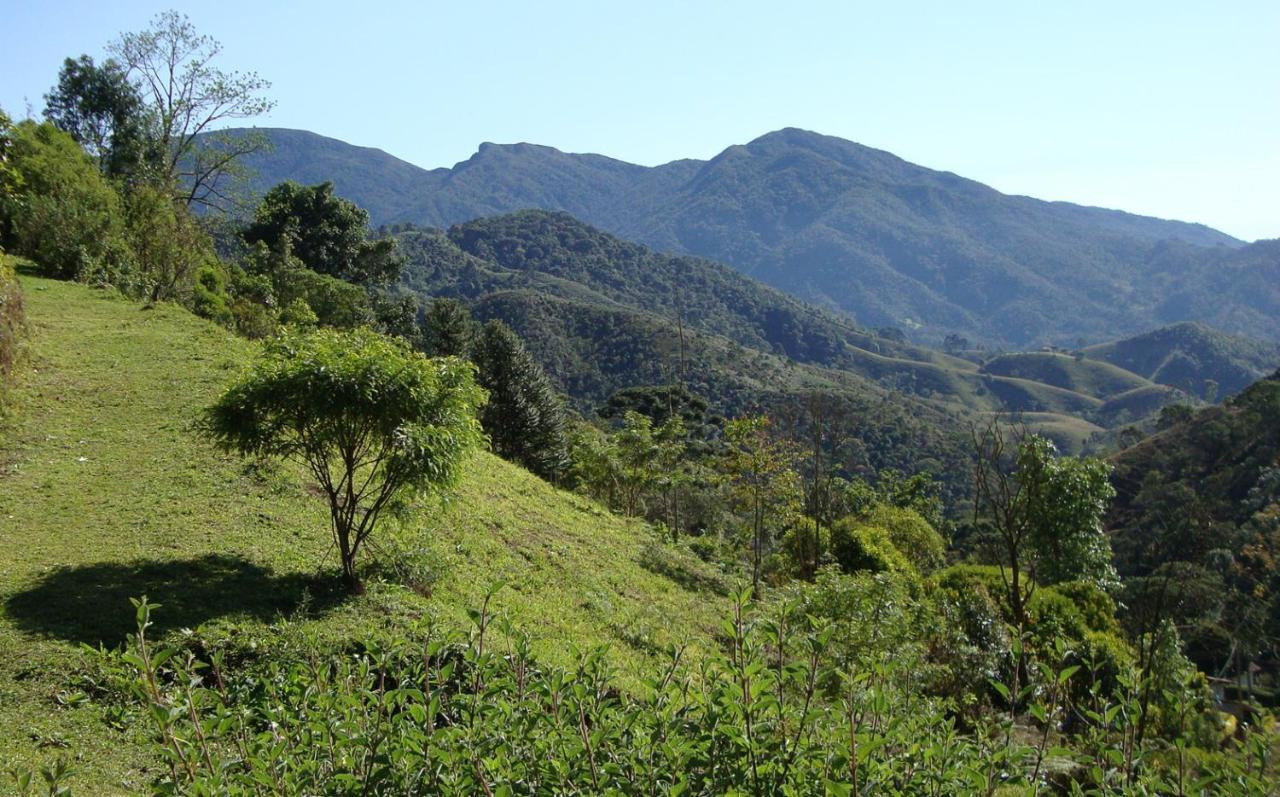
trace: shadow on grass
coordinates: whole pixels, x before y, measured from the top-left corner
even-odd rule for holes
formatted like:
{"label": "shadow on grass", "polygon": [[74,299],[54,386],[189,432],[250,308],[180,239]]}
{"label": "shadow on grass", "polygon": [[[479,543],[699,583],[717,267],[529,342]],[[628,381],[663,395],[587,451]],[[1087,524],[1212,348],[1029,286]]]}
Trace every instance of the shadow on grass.
{"label": "shadow on grass", "polygon": [[114,647],[135,630],[135,613],[129,598],[146,595],[149,601],[162,606],[153,616],[152,635],[182,628],[193,628],[212,619],[235,616],[267,621],[304,607],[313,614],[329,609],[345,596],[336,578],[324,579],[297,574],[279,575],[235,555],[211,554],[191,559],[101,563],[60,568],[42,577],[35,586],[11,595],[4,604],[7,614],[21,630],[75,642]]}

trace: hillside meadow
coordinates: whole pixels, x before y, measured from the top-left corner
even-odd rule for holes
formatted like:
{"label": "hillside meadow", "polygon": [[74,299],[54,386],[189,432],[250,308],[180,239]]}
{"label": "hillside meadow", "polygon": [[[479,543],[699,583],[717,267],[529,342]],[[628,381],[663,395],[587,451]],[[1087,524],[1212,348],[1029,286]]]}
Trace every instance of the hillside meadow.
{"label": "hillside meadow", "polygon": [[255,345],[167,303],[148,307],[81,285],[38,278],[22,274],[31,329],[29,366],[14,391],[15,411],[0,433],[0,520],[8,564],[0,574],[0,760],[30,766],[69,751],[77,794],[135,793],[149,783],[152,762],[135,730],[110,727],[105,708],[82,698],[92,674],[79,645],[118,645],[134,627],[129,597],[145,595],[158,605],[156,632],[173,638],[201,624],[247,653],[274,644],[287,617],[289,634],[317,638],[333,648],[430,624],[460,630],[491,585],[502,584],[491,606],[531,633],[538,659],[564,665],[577,649],[607,644],[625,685],[639,683],[667,644],[708,642],[729,604],[730,584],[701,561],[679,549],[657,546],[647,525],[612,515],[584,498],[556,490],[525,471],[484,453],[473,456],[460,487],[443,502],[426,500],[375,548],[368,595],[354,599],[339,595],[325,507],[294,469],[258,467],[218,454],[196,432],[197,415],[252,355]]}

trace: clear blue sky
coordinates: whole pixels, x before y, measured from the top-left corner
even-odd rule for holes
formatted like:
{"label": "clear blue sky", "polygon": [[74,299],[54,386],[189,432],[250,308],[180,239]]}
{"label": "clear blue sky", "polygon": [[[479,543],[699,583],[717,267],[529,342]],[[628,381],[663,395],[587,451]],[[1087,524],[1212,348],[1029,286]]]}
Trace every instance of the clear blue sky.
{"label": "clear blue sky", "polygon": [[1001,190],[1207,223],[1244,239],[1280,237],[1280,1],[1243,1],[929,3],[885,2],[557,2],[311,2],[291,4],[229,0],[188,4],[0,0],[0,106],[20,117],[29,103],[37,115],[63,57],[85,53],[98,57],[118,31],[143,29],[156,11],[175,6],[224,45],[222,67],[256,71],[272,81],[277,108],[258,124],[302,128],[376,148],[428,168],[469,158],[480,141],[528,141],[652,165],[685,156],[702,158],[780,127],[803,127],[892,151],[914,162],[981,180]]}

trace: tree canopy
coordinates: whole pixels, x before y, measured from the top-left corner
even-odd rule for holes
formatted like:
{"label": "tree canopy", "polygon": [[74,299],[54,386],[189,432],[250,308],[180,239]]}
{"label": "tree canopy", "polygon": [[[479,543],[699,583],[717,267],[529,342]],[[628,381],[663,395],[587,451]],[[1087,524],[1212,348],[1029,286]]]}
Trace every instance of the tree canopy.
{"label": "tree canopy", "polygon": [[395,239],[370,240],[368,236],[368,213],[357,205],[334,194],[334,183],[326,182],[312,186],[303,186],[293,182],[284,182],[268,191],[256,209],[254,218],[242,234],[248,244],[260,242],[275,250],[287,244],[292,254],[307,267],[319,273],[368,286],[389,283],[398,278],[403,262],[397,251]]}

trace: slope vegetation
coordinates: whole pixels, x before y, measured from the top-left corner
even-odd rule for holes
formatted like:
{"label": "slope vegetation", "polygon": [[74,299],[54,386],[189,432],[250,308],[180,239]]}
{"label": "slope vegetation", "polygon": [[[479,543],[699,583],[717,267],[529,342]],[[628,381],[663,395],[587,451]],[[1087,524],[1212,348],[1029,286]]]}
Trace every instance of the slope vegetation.
{"label": "slope vegetation", "polygon": [[[146,594],[161,605],[156,632],[166,634],[204,623],[221,629],[244,651],[276,644],[279,616],[295,618],[294,630],[335,646],[427,622],[461,627],[490,584],[504,582],[492,605],[537,634],[534,648],[542,659],[567,664],[572,648],[611,644],[612,657],[630,683],[650,672],[657,654],[668,641],[709,645],[730,586],[693,556],[655,544],[647,526],[616,518],[589,501],[567,494],[488,454],[476,454],[461,485],[448,503],[426,502],[381,540],[368,596],[351,600],[338,595],[325,509],[297,470],[248,466],[217,454],[193,432],[193,420],[253,352],[254,345],[169,305],[148,309],[83,286],[23,277],[32,329],[31,363],[15,393],[16,410],[0,436],[0,525],[6,545],[6,566],[0,574],[0,760],[45,761],[63,743],[77,750],[78,792],[135,793],[150,780],[125,730],[111,730],[99,711],[75,700],[82,660],[77,643],[115,645],[132,626],[128,597]],[[400,585],[389,574],[395,561],[414,561],[430,583],[429,598]]]}
{"label": "slope vegetation", "polygon": [[1178,388],[1207,399],[1208,382],[1214,382],[1217,398],[1233,395],[1280,367],[1280,345],[1228,335],[1200,323],[1181,323],[1125,339],[1086,348],[1083,352],[1088,359],[1106,362],[1140,375],[1153,382]]}

